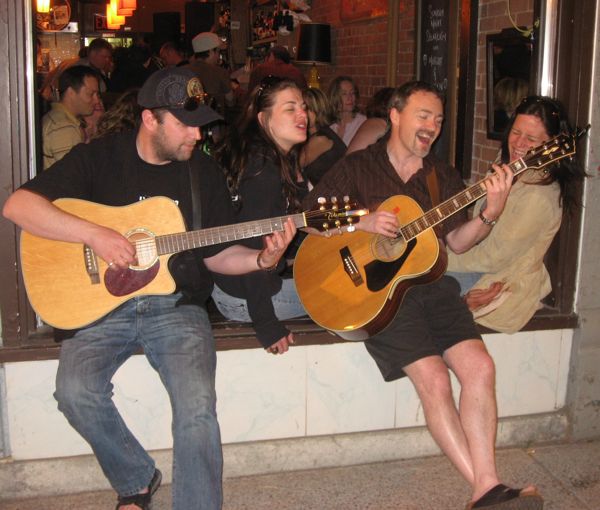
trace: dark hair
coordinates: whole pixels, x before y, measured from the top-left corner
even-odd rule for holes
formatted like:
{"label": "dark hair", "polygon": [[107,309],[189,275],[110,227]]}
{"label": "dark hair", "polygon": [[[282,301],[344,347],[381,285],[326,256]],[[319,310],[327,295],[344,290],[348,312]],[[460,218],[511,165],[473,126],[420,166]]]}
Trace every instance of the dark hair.
{"label": "dark hair", "polygon": [[212,49],[210,49],[205,51],[199,52],[195,52],[194,55],[195,58],[204,60],[208,58]]}
{"label": "dark hair", "polygon": [[269,49],[268,54],[273,56],[277,59],[282,61],[287,64],[289,64],[291,60],[291,56],[287,49],[283,46],[279,45],[275,45]]}
{"label": "dark hair", "polygon": [[356,104],[355,108],[353,112],[354,114],[358,112],[358,106],[359,92],[358,88],[350,76],[341,75],[336,77],[329,86],[328,91],[328,95],[331,105],[333,114],[336,120],[340,120],[340,113],[342,108],[341,89],[341,82],[347,82],[351,83],[354,89]]}
{"label": "dark hair", "polygon": [[164,50],[165,51],[174,51],[180,54],[183,54],[183,50],[181,48],[179,44],[173,41],[167,41],[160,47],[159,52]]}
{"label": "dark hair", "polygon": [[389,100],[389,109],[394,108],[399,111],[403,110],[410,96],[418,92],[425,92],[434,94],[444,105],[445,97],[434,85],[423,81],[415,80],[414,81],[410,81],[403,84],[394,90]]}
{"label": "dark hair", "polygon": [[395,89],[392,87],[384,87],[376,92],[372,97],[368,103],[365,110],[367,118],[381,118],[387,121],[389,118],[389,103]]}
{"label": "dark hair", "polygon": [[251,154],[262,158],[263,164],[268,160],[274,162],[279,169],[285,197],[289,206],[289,212],[300,210],[300,202],[298,198],[298,187],[295,179],[299,172],[298,153],[298,147],[294,147],[289,153],[285,154],[258,120],[258,113],[263,112],[269,113],[275,103],[276,95],[282,91],[291,88],[301,91],[294,81],[271,76],[267,76],[251,93],[237,121],[229,127],[229,136],[225,136],[215,152],[215,157],[223,168],[227,178],[227,183],[232,197],[238,195],[240,184],[246,172]]}
{"label": "dark hair", "polygon": [[88,66],[82,65],[76,65],[67,68],[63,71],[61,73],[58,80],[59,97],[62,99],[68,88],[72,88],[76,92],[78,92],[84,84],[85,77],[92,77],[98,79],[98,74],[95,70]]}
{"label": "dark hair", "polygon": [[[509,121],[503,136],[501,147],[501,159],[502,163],[508,163],[510,158],[508,143],[509,136],[518,115],[530,115],[538,117],[542,123],[549,137],[553,138],[562,133],[568,134],[573,132],[568,122],[566,114],[562,105],[558,100],[544,96],[528,96],[519,103]],[[550,165],[544,169],[545,177],[539,181],[531,184],[537,184],[548,185],[558,180],[561,192],[559,202],[567,212],[571,212],[574,208],[579,206],[578,192],[574,184],[582,181],[586,175],[576,161],[565,157],[556,164]]]}
{"label": "dark hair", "polygon": [[89,43],[87,54],[91,52],[101,51],[99,50],[105,49],[112,52],[113,48],[111,44],[106,40],[102,38],[96,38]]}

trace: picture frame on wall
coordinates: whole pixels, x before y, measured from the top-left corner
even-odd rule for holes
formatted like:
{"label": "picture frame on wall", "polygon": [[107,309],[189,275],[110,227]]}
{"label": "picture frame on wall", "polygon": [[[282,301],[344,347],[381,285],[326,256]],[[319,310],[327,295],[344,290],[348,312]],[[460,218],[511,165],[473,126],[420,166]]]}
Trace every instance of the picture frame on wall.
{"label": "picture frame on wall", "polygon": [[343,23],[348,23],[372,19],[373,19],[388,15],[388,0],[341,0],[340,7],[340,18]]}

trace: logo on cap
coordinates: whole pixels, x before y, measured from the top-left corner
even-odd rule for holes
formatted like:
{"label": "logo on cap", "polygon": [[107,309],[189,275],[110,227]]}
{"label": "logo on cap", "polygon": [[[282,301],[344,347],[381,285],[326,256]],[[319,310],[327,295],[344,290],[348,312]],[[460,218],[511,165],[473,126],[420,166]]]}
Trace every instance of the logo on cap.
{"label": "logo on cap", "polygon": [[[189,97],[195,97],[204,98],[204,90],[199,78],[195,77],[189,80],[187,84],[187,93]],[[204,103],[204,101],[201,102]]]}

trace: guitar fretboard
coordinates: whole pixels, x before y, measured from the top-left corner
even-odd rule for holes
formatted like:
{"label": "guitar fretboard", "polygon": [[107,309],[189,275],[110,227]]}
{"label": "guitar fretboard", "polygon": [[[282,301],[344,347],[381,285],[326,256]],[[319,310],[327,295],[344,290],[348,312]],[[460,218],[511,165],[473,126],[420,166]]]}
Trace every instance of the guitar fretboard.
{"label": "guitar fretboard", "polygon": [[290,216],[298,229],[307,226],[305,213],[299,213],[288,216],[272,218],[230,225],[180,233],[157,236],[155,240],[158,255],[165,255],[221,243],[262,236],[278,231],[283,231],[286,218]]}
{"label": "guitar fretboard", "polygon": [[[209,228],[187,232],[157,236],[155,240],[158,255],[165,255],[216,244],[262,236],[278,231],[282,231],[287,215],[277,218],[269,218],[264,220],[250,221],[233,225]],[[298,229],[306,226],[306,220],[303,213],[289,215]]]}

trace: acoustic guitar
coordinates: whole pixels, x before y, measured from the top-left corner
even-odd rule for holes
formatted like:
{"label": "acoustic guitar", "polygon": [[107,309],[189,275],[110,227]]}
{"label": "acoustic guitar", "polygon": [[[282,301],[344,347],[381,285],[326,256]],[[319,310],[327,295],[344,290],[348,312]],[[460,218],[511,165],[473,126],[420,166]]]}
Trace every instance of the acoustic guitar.
{"label": "acoustic guitar", "polygon": [[[54,201],[54,205],[71,214],[113,229],[121,233],[135,246],[138,264],[125,269],[111,268],[87,245],[46,239],[22,231],[20,257],[26,290],[33,309],[47,324],[62,329],[74,329],[83,327],[99,319],[132,297],[143,295],[162,295],[174,293],[176,285],[168,269],[168,259],[172,254],[196,248],[261,236],[282,230],[286,216],[186,232],[184,220],[175,201],[165,197],[154,197],[127,206],[113,207],[82,200],[66,198]],[[322,201],[314,210],[290,215],[297,228],[311,226],[322,231],[352,224],[369,211],[353,209],[354,205],[346,197],[343,203]]]}
{"label": "acoustic guitar", "polygon": [[[401,226],[396,238],[358,231],[351,234],[327,238],[316,235],[307,237],[300,246],[294,262],[294,278],[300,299],[310,317],[319,325],[348,340],[365,340],[383,330],[393,319],[407,290],[414,285],[433,282],[444,274],[447,264],[447,256],[432,228],[487,193],[483,179],[425,213],[412,198],[400,195],[393,196],[382,203],[378,210],[395,213]],[[575,136],[560,135],[550,141],[529,151],[524,157],[508,164],[516,176],[529,168],[540,170],[564,158],[575,155]]]}

